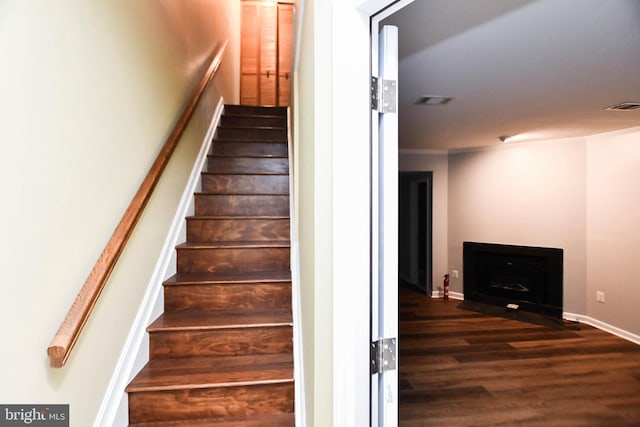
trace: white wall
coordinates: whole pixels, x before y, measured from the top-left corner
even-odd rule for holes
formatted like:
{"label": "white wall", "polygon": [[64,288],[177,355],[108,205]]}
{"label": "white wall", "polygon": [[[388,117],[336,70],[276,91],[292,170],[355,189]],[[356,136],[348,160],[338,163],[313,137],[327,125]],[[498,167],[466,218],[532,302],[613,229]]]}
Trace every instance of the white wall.
{"label": "white wall", "polygon": [[[305,378],[306,418],[307,425],[314,426],[317,420],[331,420],[331,368],[329,356],[331,352],[330,332],[331,328],[330,285],[330,271],[326,271],[326,264],[330,259],[329,244],[330,220],[327,207],[323,210],[322,203],[326,203],[329,180],[323,180],[321,174],[328,169],[328,145],[315,144],[316,133],[322,134],[323,130],[317,123],[319,119],[315,113],[323,110],[314,103],[321,100],[325,92],[315,78],[320,62],[315,49],[316,37],[316,1],[306,0],[302,25],[299,67],[294,73],[293,113],[295,120],[294,132],[295,172],[295,195],[297,210],[296,214],[298,231],[293,234],[299,239],[301,300]],[[325,376],[319,373],[325,369]]]}
{"label": "white wall", "polygon": [[189,93],[201,75],[205,62],[221,39],[232,37],[232,44],[217,81],[219,93],[232,102],[237,99],[239,3],[220,0],[181,1],[177,0],[118,0],[87,2],[80,0],[6,0],[0,7],[0,52],[3,64],[0,74],[0,118],[3,132],[0,171],[4,201],[0,216],[3,244],[0,248],[0,273],[4,284],[0,290],[0,320],[4,341],[8,344],[0,356],[0,401],[4,403],[70,403],[72,427],[91,425],[155,263],[209,120],[206,116],[216,99],[205,100],[188,130],[74,350],[65,368],[49,369],[46,349],[64,316],[176,120]]}
{"label": "white wall", "polygon": [[448,271],[448,153],[427,153],[407,150],[407,151],[400,150],[399,161],[399,171],[433,171],[432,230],[432,270],[433,290],[442,290],[442,278]]}
{"label": "white wall", "polygon": [[[637,260],[640,249],[640,192],[637,187],[640,180],[640,127],[627,132],[604,134],[592,137],[587,139],[587,282],[586,290],[587,314],[591,317],[640,336],[640,264]],[[605,303],[596,302],[596,291],[605,292]]]}
{"label": "white wall", "polygon": [[298,228],[305,355],[307,421],[309,426],[368,425],[369,415],[369,278],[369,88],[369,15],[355,9],[362,1],[326,0],[306,0],[299,68],[295,77],[297,89],[294,95],[296,170],[296,187]]}
{"label": "white wall", "polygon": [[564,310],[575,313],[586,313],[585,288],[587,282],[586,271],[586,146],[583,140],[554,141],[506,146],[501,149],[492,149],[451,154],[449,158],[449,197],[448,201],[449,267],[460,271],[460,280],[452,280],[452,291],[462,292],[463,275],[462,242],[467,241],[561,248],[564,252]]}

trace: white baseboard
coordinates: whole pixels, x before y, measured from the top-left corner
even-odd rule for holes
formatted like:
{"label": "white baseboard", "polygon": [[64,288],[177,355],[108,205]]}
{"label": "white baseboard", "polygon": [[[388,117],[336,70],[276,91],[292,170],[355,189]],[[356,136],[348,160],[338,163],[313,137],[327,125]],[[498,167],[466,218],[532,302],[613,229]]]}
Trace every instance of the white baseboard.
{"label": "white baseboard", "polygon": [[301,321],[302,321],[300,294],[299,265],[299,247],[297,242],[291,242],[291,264],[292,286],[293,331],[294,360],[295,410],[296,426],[306,426],[306,414],[304,368],[303,338]]}
{"label": "white baseboard", "polygon": [[[449,298],[455,300],[464,300],[464,296],[463,293],[459,292],[451,292],[450,290],[449,294]],[[433,298],[443,298],[443,291],[441,290],[436,290],[432,291],[431,296]]]}
{"label": "white baseboard", "polygon": [[93,426],[100,427],[127,426],[128,422],[128,403],[125,388],[132,378],[142,367],[148,358],[148,350],[145,345],[146,331],[147,327],[162,308],[163,303],[162,284],[165,279],[175,273],[175,247],[185,235],[185,218],[193,209],[193,195],[199,183],[200,175],[205,163],[213,137],[223,111],[224,99],[221,98],[217,105],[208,129],[193,167],[186,187],[183,193],[157,263],[138,311],[128,335],[95,420]]}
{"label": "white baseboard", "polygon": [[589,316],[566,312],[564,312],[563,317],[564,319],[589,325],[601,330],[612,334],[636,344],[640,345],[640,336],[624,330],[615,326],[609,324],[590,317]]}

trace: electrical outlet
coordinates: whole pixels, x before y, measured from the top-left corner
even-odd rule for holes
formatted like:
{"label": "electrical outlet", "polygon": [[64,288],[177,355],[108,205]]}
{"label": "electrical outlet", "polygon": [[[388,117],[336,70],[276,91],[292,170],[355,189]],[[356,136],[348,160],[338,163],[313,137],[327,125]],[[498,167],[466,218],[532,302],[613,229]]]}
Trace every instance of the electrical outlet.
{"label": "electrical outlet", "polygon": [[597,291],[596,294],[596,300],[599,302],[604,303],[605,301],[605,296],[604,292],[600,291]]}
{"label": "electrical outlet", "polygon": [[451,273],[451,275],[453,279],[457,279],[459,276],[459,274],[458,270],[452,270]]}

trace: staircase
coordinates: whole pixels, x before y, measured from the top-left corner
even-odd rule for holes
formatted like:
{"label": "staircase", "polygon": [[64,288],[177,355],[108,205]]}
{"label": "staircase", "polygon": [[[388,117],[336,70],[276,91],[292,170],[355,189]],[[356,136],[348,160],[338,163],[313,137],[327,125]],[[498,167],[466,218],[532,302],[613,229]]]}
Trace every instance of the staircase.
{"label": "staircase", "polygon": [[164,283],[164,313],[148,327],[150,361],[128,385],[130,426],[146,427],[173,426],[261,427],[294,425],[294,400],[289,220],[289,194],[286,116],[285,108],[226,106],[209,155],[207,170],[201,177],[201,192],[195,195],[195,216],[187,218],[187,241],[177,246],[177,274]]}

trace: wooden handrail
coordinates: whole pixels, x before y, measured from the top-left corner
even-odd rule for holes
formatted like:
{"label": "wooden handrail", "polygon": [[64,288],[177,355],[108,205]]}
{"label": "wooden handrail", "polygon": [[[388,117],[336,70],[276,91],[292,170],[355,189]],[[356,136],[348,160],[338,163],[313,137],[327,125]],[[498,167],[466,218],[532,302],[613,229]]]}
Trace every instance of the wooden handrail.
{"label": "wooden handrail", "polygon": [[138,221],[177,145],[206,87],[219,67],[225,50],[229,41],[225,40],[211,60],[210,64],[196,88],[189,102],[186,106],[145,178],[82,287],[63,322],[50,344],[47,351],[51,367],[60,367],[64,366],[105,285]]}

